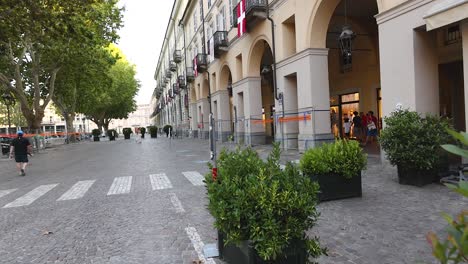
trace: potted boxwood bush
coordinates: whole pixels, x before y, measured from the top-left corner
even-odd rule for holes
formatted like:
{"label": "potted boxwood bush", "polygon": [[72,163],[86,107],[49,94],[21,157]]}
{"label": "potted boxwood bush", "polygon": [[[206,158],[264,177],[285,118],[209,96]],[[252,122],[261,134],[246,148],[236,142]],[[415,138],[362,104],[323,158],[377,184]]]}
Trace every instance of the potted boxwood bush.
{"label": "potted boxwood bush", "polygon": [[124,139],[130,139],[131,134],[133,133],[132,129],[127,127],[128,128],[123,128],[122,132],[124,135]]}
{"label": "potted boxwood bush", "polygon": [[141,138],[145,138],[146,128],[144,127],[140,127]]}
{"label": "potted boxwood bush", "polygon": [[165,125],[163,128],[163,132],[165,133],[167,137],[172,136],[173,130],[173,129],[171,125]]}
{"label": "potted boxwood bush", "polygon": [[421,187],[434,181],[437,177],[437,173],[442,162],[442,150],[440,146],[451,141],[450,137],[446,129],[449,127],[447,120],[437,117],[429,115],[423,118],[419,113],[407,110],[398,110],[391,113],[390,116],[384,118],[386,126],[381,132],[380,141],[382,148],[386,153],[387,157],[391,164],[397,166],[399,183]]}
{"label": "potted boxwood bush", "polygon": [[101,130],[97,129],[93,129],[92,132],[94,142],[95,141],[100,141]]}
{"label": "potted boxwood bush", "polygon": [[214,226],[218,229],[219,236],[218,240],[221,257],[229,264],[295,263],[299,264],[308,263],[309,258],[315,258],[327,253],[325,249],[320,247],[318,237],[310,238],[306,236],[305,232],[314,226],[319,215],[316,210],[318,186],[307,177],[302,175],[297,166],[289,163],[283,171],[279,165],[279,148],[276,144],[267,161],[263,161],[254,150],[249,148],[236,150],[232,152],[224,150],[220,153],[218,161],[218,176],[214,180],[210,173],[205,177],[209,202],[208,208],[215,220]]}
{"label": "potted boxwood bush", "polygon": [[320,192],[318,196],[320,201],[332,200],[362,196],[361,171],[366,168],[367,158],[358,142],[353,140],[338,140],[330,144],[325,144],[316,148],[310,149],[305,153],[300,161],[300,167],[304,174],[310,177],[313,181],[317,181],[320,187]]}
{"label": "potted boxwood bush", "polygon": [[150,126],[149,129],[149,131],[151,138],[157,138],[157,136],[158,128],[155,126]]}
{"label": "potted boxwood bush", "polygon": [[117,131],[113,129],[111,129],[107,131],[108,136],[110,141],[115,141],[117,135]]}

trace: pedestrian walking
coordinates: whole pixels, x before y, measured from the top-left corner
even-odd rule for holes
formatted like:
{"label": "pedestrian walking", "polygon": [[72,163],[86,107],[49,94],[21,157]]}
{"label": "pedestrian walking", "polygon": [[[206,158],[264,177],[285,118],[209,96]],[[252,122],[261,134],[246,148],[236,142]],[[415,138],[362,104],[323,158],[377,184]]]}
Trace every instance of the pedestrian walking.
{"label": "pedestrian walking", "polygon": [[20,176],[24,176],[26,175],[25,171],[26,167],[28,164],[28,155],[32,155],[32,146],[28,139],[23,138],[24,134],[20,129],[17,133],[17,138],[16,138],[11,142],[10,147],[10,159],[13,159],[13,155],[15,157],[16,165]]}
{"label": "pedestrian walking", "polygon": [[353,127],[353,136],[356,140],[361,141],[362,122],[362,120],[357,111],[354,111],[353,114],[354,116],[352,121]]}

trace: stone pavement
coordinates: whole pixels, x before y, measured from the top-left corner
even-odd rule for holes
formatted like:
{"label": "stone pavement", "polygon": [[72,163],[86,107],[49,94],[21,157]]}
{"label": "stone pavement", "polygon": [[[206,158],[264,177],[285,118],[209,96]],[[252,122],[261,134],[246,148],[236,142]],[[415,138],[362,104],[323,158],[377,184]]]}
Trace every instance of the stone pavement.
{"label": "stone pavement", "polygon": [[[191,264],[193,260],[205,258],[201,252],[203,243],[216,243],[216,231],[212,226],[213,220],[206,209],[205,189],[201,180],[201,175],[208,172],[206,164],[209,158],[208,141],[195,139],[169,140],[165,138],[143,140],[139,145],[135,141],[99,142],[88,142],[55,148],[33,157],[26,177],[17,177],[14,168],[14,163],[6,161],[0,163],[0,263],[142,263]],[[330,256],[320,259],[320,263],[434,263],[425,236],[430,230],[441,234],[445,225],[440,215],[442,211],[454,214],[467,207],[468,201],[436,184],[421,188],[399,185],[396,180],[396,171],[389,166],[382,166],[377,157],[370,157],[368,169],[363,173],[363,198],[327,202],[319,205],[321,215],[318,225],[308,233],[320,236],[322,244],[329,248]],[[291,151],[283,155],[282,162],[297,160],[301,155]],[[261,156],[267,156],[270,147],[256,147]],[[207,260],[207,263],[223,263],[218,260]]]}

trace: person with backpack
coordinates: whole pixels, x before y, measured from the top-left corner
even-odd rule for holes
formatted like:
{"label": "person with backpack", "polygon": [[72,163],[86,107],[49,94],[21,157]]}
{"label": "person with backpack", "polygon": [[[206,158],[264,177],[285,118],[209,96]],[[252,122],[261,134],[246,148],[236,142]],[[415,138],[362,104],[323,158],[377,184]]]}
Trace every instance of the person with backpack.
{"label": "person with backpack", "polygon": [[17,132],[17,138],[16,138],[11,142],[10,147],[10,159],[13,159],[13,155],[15,158],[15,160],[17,164],[16,166],[20,176],[24,176],[26,175],[25,170],[28,163],[28,155],[32,155],[32,146],[28,139],[23,138],[24,132],[20,130],[18,131]]}
{"label": "person with backpack", "polygon": [[367,145],[370,140],[371,144],[372,142],[377,141],[377,135],[378,131],[377,126],[377,119],[374,115],[373,111],[369,111],[367,115],[367,134],[366,141],[364,145],[365,146]]}
{"label": "person with backpack", "polygon": [[353,114],[354,116],[352,120],[353,130],[353,137],[357,139],[355,140],[361,141],[362,121],[361,117],[360,117],[358,112],[356,111],[354,111]]}

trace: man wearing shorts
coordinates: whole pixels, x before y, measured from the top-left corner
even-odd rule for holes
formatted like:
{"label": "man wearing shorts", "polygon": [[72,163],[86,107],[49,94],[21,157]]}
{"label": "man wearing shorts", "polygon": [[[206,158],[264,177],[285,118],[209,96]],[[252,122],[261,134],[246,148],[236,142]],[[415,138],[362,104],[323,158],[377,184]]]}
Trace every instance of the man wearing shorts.
{"label": "man wearing shorts", "polygon": [[25,170],[28,163],[28,154],[31,154],[31,151],[32,147],[29,141],[23,137],[24,133],[20,129],[17,133],[17,138],[16,138],[11,142],[10,147],[10,159],[12,159],[14,154],[14,156],[17,164],[17,168],[20,176],[24,176],[26,175]]}

